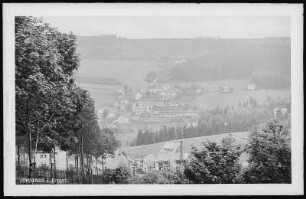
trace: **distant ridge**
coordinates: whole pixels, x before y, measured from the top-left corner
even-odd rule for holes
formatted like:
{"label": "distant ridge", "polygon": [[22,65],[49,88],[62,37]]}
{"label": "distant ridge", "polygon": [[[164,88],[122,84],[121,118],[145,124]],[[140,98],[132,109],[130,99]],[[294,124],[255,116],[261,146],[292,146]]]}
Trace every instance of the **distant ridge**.
{"label": "distant ridge", "polygon": [[188,82],[218,80],[228,80],[247,79],[262,88],[273,89],[286,89],[291,87],[291,37],[275,37],[244,39],[235,39],[201,37],[192,39],[130,39],[107,35],[105,36],[77,36],[78,50],[82,59],[95,60],[105,60],[126,61],[130,62],[137,61],[152,61],[162,63],[168,71],[161,71],[161,74],[167,74],[165,78],[160,78],[164,81],[174,81]]}
{"label": "distant ridge", "polygon": [[173,60],[190,58],[200,56],[212,50],[219,49],[229,45],[236,45],[238,41],[243,43],[248,42],[254,46],[254,42],[260,42],[257,44],[262,44],[263,41],[266,44],[276,43],[282,45],[286,45],[290,44],[290,37],[274,37],[264,38],[244,39],[216,38],[202,37],[190,39],[186,38],[160,39],[131,39],[105,35],[107,36],[77,36],[78,49],[82,57],[86,59],[98,59],[105,60],[103,59],[140,60],[154,60],[160,58],[166,60]]}

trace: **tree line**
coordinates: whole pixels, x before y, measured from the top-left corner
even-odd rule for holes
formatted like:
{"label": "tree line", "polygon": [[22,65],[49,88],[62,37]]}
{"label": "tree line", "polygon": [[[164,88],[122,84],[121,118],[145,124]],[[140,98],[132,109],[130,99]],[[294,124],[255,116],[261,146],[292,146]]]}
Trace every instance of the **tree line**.
{"label": "tree line", "polygon": [[55,28],[44,22],[42,18],[18,16],[15,19],[15,68],[16,72],[15,79],[16,101],[16,144],[18,151],[18,157],[20,147],[26,147],[29,158],[29,177],[31,178],[36,165],[35,154],[40,150],[47,152],[51,152],[57,146],[71,154],[76,154],[76,164],[81,166],[81,176],[85,174],[84,167],[84,159],[93,157],[97,158],[112,153],[119,144],[110,130],[99,128],[94,102],[88,92],[75,84],[74,75],[79,66],[79,56],[76,51],[76,37],[71,33],[61,33]]}
{"label": "tree line", "polygon": [[[239,103],[238,107],[228,106],[222,108],[218,106],[211,109],[206,110],[202,112],[200,118],[198,122],[198,126],[164,126],[159,130],[151,131],[147,129],[139,130],[137,136],[130,144],[132,146],[144,145],[178,139],[188,138],[211,135],[215,135],[224,133],[239,132],[247,131],[249,129],[257,123],[261,123],[270,119],[274,117],[273,112],[274,108],[281,107],[285,107],[290,113],[290,102],[285,101],[268,99],[266,104],[259,104],[256,99],[251,97],[243,103]],[[281,116],[281,114],[278,118],[283,120],[287,120],[287,116]]]}

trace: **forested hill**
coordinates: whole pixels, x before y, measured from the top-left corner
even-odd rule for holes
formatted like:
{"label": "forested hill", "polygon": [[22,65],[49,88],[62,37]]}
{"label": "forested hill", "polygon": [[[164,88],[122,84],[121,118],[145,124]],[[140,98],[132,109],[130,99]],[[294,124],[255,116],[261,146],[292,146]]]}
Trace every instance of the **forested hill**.
{"label": "forested hill", "polygon": [[262,41],[258,40],[257,42],[249,40],[242,41],[240,40],[228,42],[223,48],[218,51],[212,52],[196,58],[190,59],[183,63],[177,64],[172,71],[172,79],[178,81],[192,81],[215,80],[234,79],[247,78],[262,87],[269,88],[286,88],[290,86],[291,52],[290,45],[285,42],[271,42],[270,40]]}
{"label": "forested hill", "polygon": [[263,87],[280,88],[290,87],[290,65],[291,61],[290,54],[291,49],[290,38],[273,38],[251,39],[230,39],[208,38],[180,39],[131,39],[121,38],[111,35],[106,35],[102,36],[78,36],[79,53],[83,59],[100,60],[144,60],[142,61],[150,60],[161,61],[167,63],[171,63],[172,70],[170,70],[172,81],[200,81],[226,79],[231,79],[248,78]]}
{"label": "forested hill", "polygon": [[104,35],[100,36],[77,36],[77,40],[79,47],[78,49],[82,57],[86,59],[130,59],[135,60],[140,59],[144,60],[149,59],[156,59],[173,60],[195,58],[210,53],[217,53],[223,50],[230,50],[234,48],[240,48],[251,47],[260,50],[263,48],[272,50],[279,47],[290,47],[290,38],[274,38],[252,39],[227,39],[205,38],[183,39],[131,39],[123,38],[112,35]]}

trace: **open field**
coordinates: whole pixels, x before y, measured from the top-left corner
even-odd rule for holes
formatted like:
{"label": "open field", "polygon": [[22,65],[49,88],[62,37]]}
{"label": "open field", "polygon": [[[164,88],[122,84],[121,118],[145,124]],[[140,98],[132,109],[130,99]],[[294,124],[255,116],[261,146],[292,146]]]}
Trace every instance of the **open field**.
{"label": "open field", "polygon": [[[135,159],[144,157],[149,154],[157,153],[161,149],[165,142],[161,142],[159,143],[158,143],[147,145],[133,147],[123,148],[123,149],[130,158]],[[220,135],[205,136],[190,138],[176,140],[172,140],[175,141],[173,142],[182,140],[183,142],[183,147],[185,152],[189,152],[191,150],[192,146],[197,147],[201,147],[201,143],[208,140],[208,141],[212,141],[220,144],[222,140],[222,138],[226,137],[228,134],[218,134]],[[242,145],[246,143],[247,141],[248,132],[238,132],[236,133],[230,133],[232,134],[236,144],[240,144]]]}
{"label": "open field", "polygon": [[77,76],[84,77],[95,77],[108,78],[112,78],[118,81],[123,85],[126,85],[133,88],[135,90],[147,86],[146,77],[147,73],[151,71],[156,71],[160,70],[161,63],[152,61],[126,61],[104,60],[90,60],[86,59],[81,61],[79,70]]}
{"label": "open field", "polygon": [[115,98],[112,94],[114,92],[116,92],[116,90],[124,88],[121,86],[123,85],[112,85],[94,84],[78,83],[78,84],[81,88],[85,89],[89,92],[91,96],[95,101],[96,110],[98,111],[101,109],[103,109],[109,107],[114,102]]}
{"label": "open field", "polygon": [[[81,60],[80,67],[76,75],[78,77],[77,80],[79,80],[78,84],[83,88],[89,91],[91,95],[95,100],[96,107],[97,111],[100,109],[104,109],[114,102],[115,98],[111,94],[119,89],[123,89],[124,85],[132,88],[134,92],[138,89],[142,88],[147,86],[146,77],[147,73],[151,71],[159,71],[162,64],[158,62],[148,61],[126,61],[104,60],[91,60],[85,59]],[[92,82],[98,78],[105,79],[113,79],[114,81],[118,81],[122,85],[112,85],[102,84],[100,79],[99,84],[93,84]],[[85,78],[86,76],[86,81],[81,81]],[[92,81],[88,80],[92,77]]]}

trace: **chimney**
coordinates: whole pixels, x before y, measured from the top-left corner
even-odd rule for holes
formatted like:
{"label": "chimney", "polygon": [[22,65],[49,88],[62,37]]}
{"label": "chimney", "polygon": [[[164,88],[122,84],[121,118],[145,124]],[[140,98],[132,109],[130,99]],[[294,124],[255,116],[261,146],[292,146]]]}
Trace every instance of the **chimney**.
{"label": "chimney", "polygon": [[181,139],[180,144],[180,160],[182,163],[183,157],[183,149],[182,151],[183,147],[183,144],[182,146],[183,141]]}

